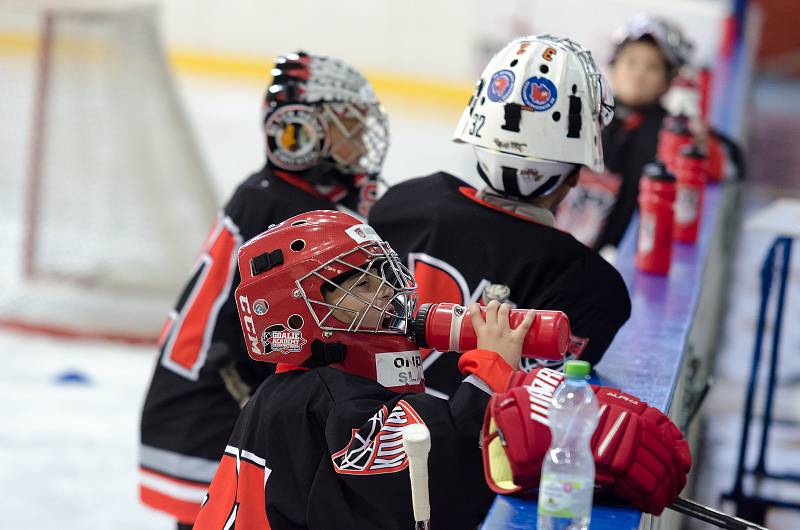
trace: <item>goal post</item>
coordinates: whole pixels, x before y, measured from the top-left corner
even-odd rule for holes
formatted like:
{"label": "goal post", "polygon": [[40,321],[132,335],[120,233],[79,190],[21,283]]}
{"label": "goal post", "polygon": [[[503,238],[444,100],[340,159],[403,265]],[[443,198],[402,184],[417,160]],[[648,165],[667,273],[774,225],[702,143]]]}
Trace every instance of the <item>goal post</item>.
{"label": "goal post", "polygon": [[[27,120],[27,160],[22,167],[7,167],[0,161],[4,190],[0,204],[0,237],[3,247],[0,251],[0,326],[77,337],[98,337],[134,341],[154,341],[183,283],[188,279],[195,257],[216,215],[217,203],[212,184],[180,102],[158,32],[156,8],[140,4],[122,6],[96,2],[91,8],[86,3],[67,9],[42,9],[38,14],[40,29],[36,52],[29,53],[27,83],[9,77],[18,68],[25,80],[25,57],[0,58],[1,64],[10,63],[0,83],[12,85],[19,101],[30,100],[16,109],[20,121]],[[0,127],[15,127],[6,119]]]}

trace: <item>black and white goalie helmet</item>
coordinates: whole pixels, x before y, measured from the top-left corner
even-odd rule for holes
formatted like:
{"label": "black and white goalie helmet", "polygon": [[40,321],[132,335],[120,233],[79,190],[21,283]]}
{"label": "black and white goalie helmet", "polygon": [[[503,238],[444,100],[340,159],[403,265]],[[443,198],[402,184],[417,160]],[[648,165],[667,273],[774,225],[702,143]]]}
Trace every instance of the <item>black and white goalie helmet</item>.
{"label": "black and white goalie helmet", "polygon": [[302,171],[326,162],[334,165],[336,170],[344,174],[376,174],[380,172],[389,144],[389,135],[387,118],[368,80],[357,70],[343,61],[329,57],[299,52],[278,57],[271,72],[273,79],[267,90],[264,103],[263,122],[268,160],[277,167],[289,171]]}

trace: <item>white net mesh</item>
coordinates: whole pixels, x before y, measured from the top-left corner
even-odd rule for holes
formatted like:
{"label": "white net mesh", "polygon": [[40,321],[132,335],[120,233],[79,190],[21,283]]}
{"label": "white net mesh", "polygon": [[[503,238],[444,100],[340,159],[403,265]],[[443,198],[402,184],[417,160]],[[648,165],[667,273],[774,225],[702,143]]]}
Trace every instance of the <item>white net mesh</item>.
{"label": "white net mesh", "polygon": [[0,323],[21,323],[38,328],[64,329],[79,333],[154,337],[188,273],[215,214],[216,203],[209,179],[183,115],[161,47],[154,10],[142,7],[128,9],[48,12],[40,18],[38,38],[26,44],[24,36],[0,38],[0,86],[13,92],[0,110],[0,174],[4,191],[0,197]]}

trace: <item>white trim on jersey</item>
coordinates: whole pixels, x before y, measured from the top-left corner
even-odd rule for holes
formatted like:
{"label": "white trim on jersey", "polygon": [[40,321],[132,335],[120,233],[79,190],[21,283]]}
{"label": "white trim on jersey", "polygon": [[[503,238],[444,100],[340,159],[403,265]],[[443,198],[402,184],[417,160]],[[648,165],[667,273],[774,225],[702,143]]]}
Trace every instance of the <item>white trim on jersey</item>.
{"label": "white trim on jersey", "polygon": [[141,445],[139,453],[139,462],[142,466],[178,479],[200,482],[210,483],[220,461],[185,455],[151,446]]}
{"label": "white trim on jersey", "polygon": [[494,394],[488,384],[475,374],[471,374],[463,380],[464,383],[468,383],[473,385],[479,389],[490,395]]}
{"label": "white trim on jersey", "polygon": [[207,487],[202,485],[194,486],[187,484],[182,484],[142,469],[140,472],[140,485],[175,499],[200,504],[204,501],[207,491]]}
{"label": "white trim on jersey", "polygon": [[438,398],[447,400],[450,396],[444,393],[431,388],[426,387],[425,389],[425,393],[426,393],[433,396]]}

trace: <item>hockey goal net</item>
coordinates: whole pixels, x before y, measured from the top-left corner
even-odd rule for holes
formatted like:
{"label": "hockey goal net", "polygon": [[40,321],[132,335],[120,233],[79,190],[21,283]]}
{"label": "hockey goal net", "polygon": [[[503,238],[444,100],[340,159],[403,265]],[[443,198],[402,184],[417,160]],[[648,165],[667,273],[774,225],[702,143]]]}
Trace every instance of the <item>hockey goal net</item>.
{"label": "hockey goal net", "polygon": [[1,15],[0,27],[0,84],[4,91],[0,119],[0,326],[61,335],[141,341],[155,340],[166,315],[188,274],[205,234],[213,222],[216,208],[214,191],[178,99],[158,34],[155,8],[139,5],[133,7],[50,9]]}

